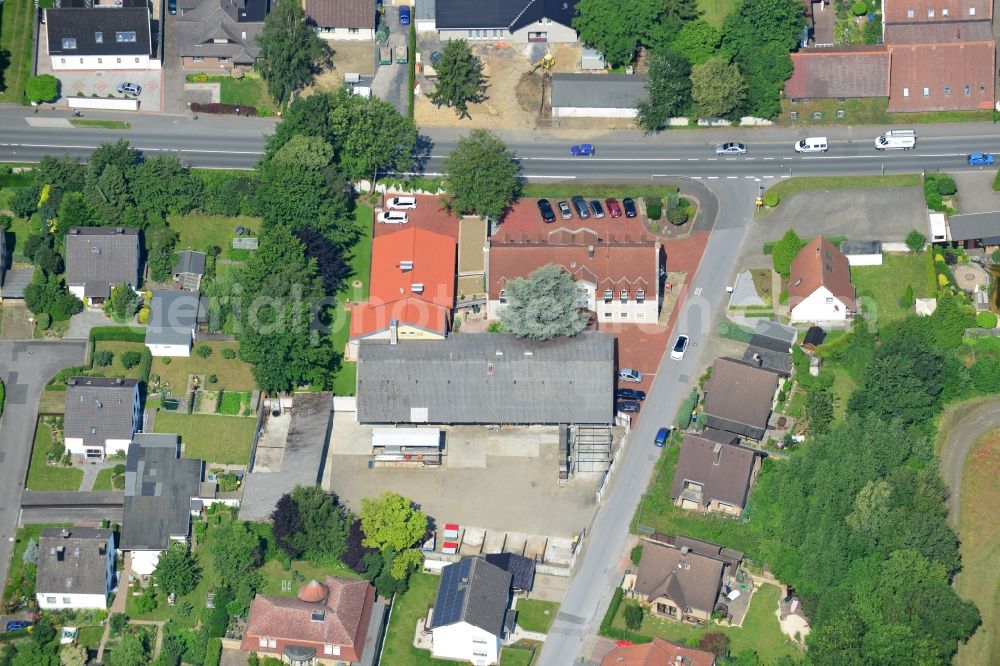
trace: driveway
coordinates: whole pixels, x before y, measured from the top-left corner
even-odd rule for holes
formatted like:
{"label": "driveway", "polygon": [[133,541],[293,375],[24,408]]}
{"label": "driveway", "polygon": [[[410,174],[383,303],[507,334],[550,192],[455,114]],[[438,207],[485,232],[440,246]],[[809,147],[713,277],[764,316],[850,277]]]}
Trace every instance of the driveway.
{"label": "driveway", "polygon": [[973,445],[983,434],[1000,427],[1000,397],[987,397],[961,405],[949,416],[955,424],[949,432],[940,453],[941,473],[950,491],[948,523],[957,531],[962,477],[966,458]]}
{"label": "driveway", "polygon": [[[371,85],[373,94],[382,99],[392,103],[403,116],[408,115],[408,98],[406,88],[408,79],[407,74],[408,64],[398,64],[394,63],[387,65],[378,65]],[[394,5],[384,5],[385,13],[381,19],[390,29],[388,44],[394,47],[398,44],[408,44],[408,26],[400,26],[398,20],[398,8]],[[408,58],[413,58],[415,54],[408,54]]]}
{"label": "driveway", "polygon": [[959,212],[963,214],[970,213],[979,213],[1000,211],[1000,193],[993,191],[992,185],[997,169],[993,169],[948,173],[956,182],[958,190],[959,206]]}
{"label": "driveway", "polygon": [[64,337],[69,340],[85,340],[89,338],[91,329],[97,326],[102,326],[117,325],[114,321],[103,313],[103,311],[94,309],[85,309],[70,319],[70,325]]}
{"label": "driveway", "polygon": [[40,396],[45,383],[57,372],[66,367],[83,364],[85,354],[85,342],[39,342],[5,341],[0,343],[0,378],[5,383],[6,397],[3,414],[0,420],[0,580],[6,580],[12,543],[8,541],[15,534],[18,518],[20,498],[31,452]]}

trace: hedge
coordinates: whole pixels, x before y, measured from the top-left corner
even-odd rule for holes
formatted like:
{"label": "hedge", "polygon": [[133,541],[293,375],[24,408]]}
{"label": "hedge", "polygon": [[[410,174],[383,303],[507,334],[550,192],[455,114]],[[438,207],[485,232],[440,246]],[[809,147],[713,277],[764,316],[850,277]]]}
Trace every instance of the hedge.
{"label": "hedge", "polygon": [[690,426],[692,414],[698,403],[698,390],[693,388],[690,394],[681,406],[677,414],[676,425],[680,430],[685,430]]}
{"label": "hedge", "polygon": [[994,191],[1000,191],[1000,170],[998,170],[996,175],[993,181],[992,187]]}
{"label": "hedge", "polygon": [[924,250],[925,260],[925,275],[927,282],[928,293],[932,294],[936,294],[938,289],[936,269],[933,254],[930,247]]}
{"label": "hedge", "polygon": [[198,113],[215,114],[236,115],[257,116],[258,112],[255,107],[247,105],[237,105],[217,103],[199,103],[195,102],[190,104],[191,112]]}
{"label": "hedge", "polygon": [[652,641],[651,637],[626,630],[618,629],[612,626],[613,620],[620,606],[623,599],[623,591],[621,587],[616,588],[606,613],[600,625],[599,632],[603,636],[617,640],[626,640],[635,643],[648,643]]}
{"label": "hedge", "polygon": [[148,347],[143,346],[141,353],[141,358],[139,364],[139,370],[138,372],[140,381],[148,383],[153,359],[152,355]]}
{"label": "hedge", "polygon": [[222,644],[220,638],[209,638],[207,645],[206,654],[204,662],[205,666],[219,666],[222,654]]}

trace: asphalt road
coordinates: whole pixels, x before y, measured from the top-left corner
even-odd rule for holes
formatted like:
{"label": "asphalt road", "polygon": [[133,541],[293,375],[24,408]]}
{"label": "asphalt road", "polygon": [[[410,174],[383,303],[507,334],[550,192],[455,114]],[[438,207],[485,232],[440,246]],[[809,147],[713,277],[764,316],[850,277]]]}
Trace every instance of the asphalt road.
{"label": "asphalt road", "polygon": [[45,383],[57,372],[66,367],[83,364],[85,354],[85,342],[38,342],[4,341],[0,343],[0,378],[5,384],[6,398],[0,428],[0,581],[5,581],[11,553],[11,542],[16,530],[21,496],[30,458],[40,397]]}

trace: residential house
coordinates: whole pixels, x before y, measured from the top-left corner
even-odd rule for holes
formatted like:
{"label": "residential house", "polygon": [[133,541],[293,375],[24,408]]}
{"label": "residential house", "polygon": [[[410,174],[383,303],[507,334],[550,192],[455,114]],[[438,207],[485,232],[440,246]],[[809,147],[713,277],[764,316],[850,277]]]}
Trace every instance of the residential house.
{"label": "residential house", "polygon": [[36,600],[39,608],[46,610],[67,609],[107,609],[109,596],[116,584],[114,534],[111,530],[82,527],[66,528],[47,528],[42,531],[38,543],[37,567],[35,587]]}
{"label": "residential house", "polygon": [[443,568],[429,626],[432,636],[432,655],[437,658],[464,660],[480,665],[498,664],[501,642],[514,628],[514,612],[510,610],[511,600],[511,578],[510,574],[478,557],[467,557]]}
{"label": "residential house", "polygon": [[484,555],[487,562],[511,574],[512,578],[512,587],[516,593],[525,593],[530,592],[533,586],[535,574],[535,560],[515,553],[503,552]]}
{"label": "residential house", "polygon": [[150,305],[150,317],[145,336],[145,344],[154,357],[189,357],[196,335],[200,313],[203,318],[202,302],[198,293],[178,290],[155,290]]}
{"label": "residential house", "polygon": [[456,243],[455,238],[417,228],[411,228],[375,237],[372,246],[371,275],[368,301],[354,306],[351,312],[349,358],[356,358],[360,340],[440,340],[448,334],[455,297],[455,273]]}
{"label": "residential house", "polygon": [[577,34],[571,24],[576,14],[577,0],[434,0],[434,26],[424,23],[423,29],[436,29],[441,40],[457,39],[527,43],[531,42],[572,43],[577,42]]}
{"label": "residential house", "polygon": [[557,73],[551,76],[551,106],[553,118],[585,117],[608,118],[635,118],[637,114],[637,105],[648,98],[647,81],[645,75],[621,76],[611,76],[600,74]]}
{"label": "residential house", "polygon": [[44,11],[43,27],[46,37],[51,69],[55,71],[82,70],[157,70],[162,67],[152,40],[150,10],[146,3],[133,0],[124,0],[116,3],[72,2],[64,1]]}
{"label": "residential house", "polygon": [[762,454],[756,450],[739,446],[735,435],[729,435],[730,443],[715,441],[688,433],[682,442],[679,459],[674,474],[670,495],[675,505],[683,509],[701,512],[719,512],[737,516],[741,515],[749,498],[750,491],[760,469]]}
{"label": "residential house", "polygon": [[948,216],[941,214],[936,214],[930,224],[932,242],[937,244],[952,243],[967,250],[987,249],[991,252],[993,248],[1000,247],[1000,212],[983,212],[981,213],[970,213]]}
{"label": "residential house", "polygon": [[798,335],[798,329],[769,320],[759,319],[756,324],[754,332],[742,358],[743,362],[774,372],[785,378],[789,377],[793,366],[792,359],[792,350]]}
{"label": "residential house", "polygon": [[138,381],[134,379],[93,377],[70,377],[66,383],[64,423],[63,422],[65,447],[68,454],[91,459],[102,459],[108,455],[127,453],[134,436],[141,426],[141,405]]}
{"label": "residential house", "polygon": [[131,554],[131,570],[138,575],[149,575],[154,571],[160,554],[174,542],[187,544],[189,536],[193,500],[199,495],[204,463],[200,460],[180,457],[179,437],[174,434],[138,434],[129,448],[126,465],[123,517],[120,550]]}
{"label": "residential house", "polygon": [[891,55],[888,46],[877,46],[804,48],[792,53],[793,74],[785,83],[784,96],[793,99],[828,98],[854,98],[889,97],[889,88]]}
{"label": "residential house", "polygon": [[614,367],[614,339],[607,333],[585,333],[574,337],[538,342],[503,334],[455,334],[442,341],[415,341],[405,344],[363,340],[360,345],[357,372],[357,415],[360,423],[520,424],[611,424],[613,419]]}
{"label": "residential house", "polygon": [[729,358],[718,358],[713,365],[711,377],[706,383],[703,410],[705,427],[736,434],[741,437],[758,440],[763,438],[771,414],[778,385],[778,376],[773,372]]}
{"label": "residential house", "polygon": [[789,279],[788,298],[791,322],[845,322],[856,313],[855,290],[850,277],[850,267],[847,258],[828,241],[821,236],[817,236],[802,249],[792,261]]}
{"label": "residential house", "polygon": [[673,643],[658,637],[654,637],[651,642],[638,644],[623,642],[606,655],[601,662],[601,666],[716,666],[716,658],[713,653]]}
{"label": "residential house", "polygon": [[182,289],[195,292],[199,292],[201,280],[205,272],[207,257],[206,253],[187,250],[176,253],[178,260],[172,269],[173,281]]}
{"label": "residential house", "polygon": [[656,322],[659,311],[660,270],[665,265],[660,243],[645,233],[639,224],[625,218],[619,218],[606,224],[603,220],[583,221],[575,228],[563,226],[527,232],[502,227],[491,239],[488,276],[489,303],[488,316],[494,320],[506,305],[506,284],[513,280],[526,277],[546,264],[555,264],[567,271],[581,288],[580,307],[594,312],[601,323],[633,323]]}
{"label": "residential house", "polygon": [[256,595],[251,605],[240,648],[242,650],[276,658],[291,664],[349,664],[360,663],[375,598],[375,588],[365,580],[352,580],[327,576],[322,583],[312,580],[300,589],[296,597]]}
{"label": "residential house", "polygon": [[177,14],[173,20],[176,48],[184,68],[206,70],[253,66],[259,56],[258,36],[263,29],[264,20],[270,9],[270,0],[179,0]]}
{"label": "residential house", "polygon": [[[89,305],[99,305],[110,296],[111,290],[115,285],[126,284],[136,291],[141,281],[140,242],[138,228],[108,227],[70,228],[65,237],[65,256],[66,281],[69,291]],[[112,12],[118,10],[102,10]]]}
{"label": "residential house", "polygon": [[304,8],[309,22],[313,24],[318,35],[325,40],[371,41],[375,39],[376,17],[376,0],[304,0]]}

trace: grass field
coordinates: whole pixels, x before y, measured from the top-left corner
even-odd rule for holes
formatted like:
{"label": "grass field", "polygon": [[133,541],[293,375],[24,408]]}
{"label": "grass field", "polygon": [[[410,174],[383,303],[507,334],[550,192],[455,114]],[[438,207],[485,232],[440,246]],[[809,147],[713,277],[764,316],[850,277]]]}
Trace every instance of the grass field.
{"label": "grass field", "polygon": [[[355,220],[361,230],[361,236],[351,252],[349,259],[350,274],[343,287],[337,295],[336,323],[331,334],[331,343],[338,352],[343,353],[349,339],[350,331],[350,312],[345,306],[345,301],[363,301],[369,297],[371,253],[373,230],[373,211],[369,206],[358,205],[355,210]],[[356,363],[345,361],[334,379],[333,391],[338,395],[354,395],[356,383]],[[353,285],[355,281],[361,282],[358,286]]]}
{"label": "grass field", "polygon": [[117,490],[124,491],[124,474],[114,475],[114,468],[107,468],[99,471],[92,490],[96,492],[104,491],[104,492]]}
{"label": "grass field", "polygon": [[190,248],[195,250],[202,251],[211,246],[219,246],[223,251],[223,257],[235,234],[235,227],[239,225],[252,229],[258,234],[262,222],[260,218],[244,216],[233,217],[195,213],[183,215],[168,215],[168,225],[180,235],[176,247],[179,250]]}
{"label": "grass field", "polygon": [[[230,76],[209,76],[206,81],[220,84],[220,102],[223,104],[252,106],[259,109],[277,110],[267,91],[266,85],[261,78],[252,76],[245,76],[241,79],[237,79]],[[193,74],[187,77],[188,82],[196,82],[199,75]]]}
{"label": "grass field", "polygon": [[901,188],[902,187],[921,187],[922,183],[920,174],[901,174],[882,176],[811,176],[786,179],[769,188],[767,192],[776,194],[783,199],[795,193],[808,190]]}
{"label": "grass field", "polygon": [[[303,585],[314,579],[322,582],[327,575],[351,579],[361,579],[362,577],[345,565],[339,562],[330,565],[314,566],[305,561],[296,560],[291,562],[291,570],[285,571],[277,560],[270,560],[260,570],[265,578],[265,582],[259,594],[294,597]],[[290,590],[282,590],[282,581],[290,581]],[[297,571],[302,577],[302,582],[297,582],[294,575]]]}
{"label": "grass field", "polygon": [[78,643],[90,649],[97,649],[103,636],[104,626],[88,626],[79,628]]}
{"label": "grass field", "polygon": [[527,631],[542,633],[547,633],[555,618],[559,607],[559,603],[538,600],[520,599],[517,603],[517,624]]}
{"label": "grass field", "polygon": [[4,103],[25,104],[24,89],[31,72],[32,56],[32,25],[35,14],[34,0],[8,0],[0,6],[0,49],[6,56],[5,67],[0,75],[0,102]]}
{"label": "grass field", "polygon": [[252,373],[252,367],[238,358],[228,359],[223,357],[222,350],[227,349],[238,350],[238,342],[211,342],[205,343],[195,342],[195,350],[203,344],[207,344],[213,351],[207,359],[203,359],[193,351],[190,357],[173,358],[169,364],[165,364],[162,358],[153,358],[152,374],[159,375],[160,379],[171,387],[175,396],[182,395],[186,388],[189,374],[209,375],[214,373],[218,378],[218,383],[213,385],[212,389],[225,389],[241,391],[249,391],[257,388]]}
{"label": "grass field", "polygon": [[70,122],[73,126],[91,128],[116,129],[116,130],[125,129],[130,129],[131,125],[128,121],[91,119],[71,119]]}
{"label": "grass field", "polygon": [[[904,318],[910,312],[902,307],[901,301],[908,285],[912,286],[915,299],[927,296],[927,285],[924,254],[907,254],[886,254],[883,258],[884,262],[883,266],[855,266],[851,268],[851,278],[858,298],[871,297],[878,308],[874,312],[878,323]],[[866,312],[872,312],[866,303]]]}
{"label": "grass field", "polygon": [[144,344],[123,342],[110,342],[100,341],[95,344],[95,351],[110,351],[113,355],[113,359],[111,365],[104,367],[94,365],[94,371],[99,372],[106,376],[119,376],[132,379],[139,379],[139,365],[126,369],[122,364],[122,358],[123,354],[129,351],[141,352],[144,348]]}
{"label": "grass field", "polygon": [[534,656],[538,653],[527,649],[523,649],[515,646],[501,648],[500,661],[500,666],[530,666]]}
{"label": "grass field", "polygon": [[456,662],[445,660],[433,659],[429,651],[416,649],[412,644],[417,620],[426,616],[428,608],[434,603],[439,577],[422,573],[416,573],[411,576],[409,588],[406,593],[396,598],[393,604],[391,618],[386,632],[381,662],[394,666],[447,666]]}
{"label": "grass field", "polygon": [[78,491],[83,478],[83,470],[74,467],[52,466],[47,464],[47,456],[53,449],[53,444],[50,427],[41,422],[36,431],[27,480],[27,489],[37,491]]}
{"label": "grass field", "polygon": [[[13,235],[13,244],[7,246],[13,250],[14,257],[21,257],[22,249],[27,238],[30,232],[35,229],[35,222],[31,219],[15,217],[8,232],[7,241],[11,240],[10,236]],[[0,196],[5,196],[8,198],[2,204],[5,209],[9,206],[9,200],[13,191],[6,188],[0,191]]]}
{"label": "grass field", "polygon": [[1000,663],[1000,521],[996,521],[996,507],[1000,501],[1000,485],[996,481],[1000,473],[1000,429],[987,433],[975,443],[966,460],[963,475],[959,522],[960,550],[963,567],[956,580],[957,591],[964,598],[972,600],[980,610],[982,624],[967,644],[961,646],[953,663],[957,666],[974,666]]}
{"label": "grass field", "polygon": [[702,18],[717,27],[721,26],[724,19],[729,13],[739,7],[741,0],[697,0],[697,7],[702,13]]}
{"label": "grass field", "polygon": [[174,412],[160,411],[155,415],[154,430],[161,433],[175,433],[180,435],[185,457],[202,459],[209,463],[232,464],[248,464],[256,420],[250,417],[221,416],[198,414],[190,415]]}
{"label": "grass field", "polygon": [[[968,111],[946,111],[915,113],[888,113],[888,98],[857,98],[845,100],[843,104],[834,99],[812,99],[806,103],[800,102],[793,104],[790,99],[782,99],[780,115],[773,120],[779,125],[800,127],[841,125],[881,125],[926,123],[973,122],[984,122],[992,120],[992,110]],[[705,4],[718,3],[724,4],[729,0],[699,0],[699,8]],[[793,121],[791,117],[792,110],[798,112],[798,117]],[[837,110],[841,110],[845,113],[841,119],[837,117]],[[813,118],[816,111],[821,114],[820,119]],[[873,131],[872,140],[877,133]]]}

